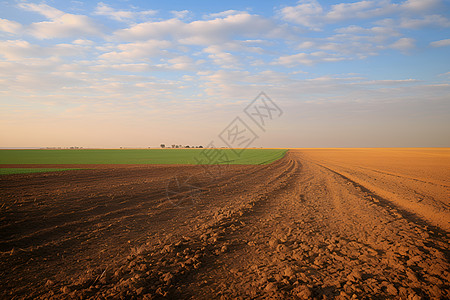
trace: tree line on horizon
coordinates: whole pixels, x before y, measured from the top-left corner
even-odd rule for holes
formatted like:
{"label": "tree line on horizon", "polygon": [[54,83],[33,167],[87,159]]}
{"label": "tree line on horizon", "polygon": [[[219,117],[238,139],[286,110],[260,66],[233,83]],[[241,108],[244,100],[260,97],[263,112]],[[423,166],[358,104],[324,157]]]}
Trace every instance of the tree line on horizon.
{"label": "tree line on horizon", "polygon": [[[203,148],[203,146],[199,145],[201,146],[194,146],[184,145],[186,146],[173,144],[172,143],[171,148]],[[165,146],[167,145],[164,144],[161,144],[160,147],[163,148],[170,148]]]}

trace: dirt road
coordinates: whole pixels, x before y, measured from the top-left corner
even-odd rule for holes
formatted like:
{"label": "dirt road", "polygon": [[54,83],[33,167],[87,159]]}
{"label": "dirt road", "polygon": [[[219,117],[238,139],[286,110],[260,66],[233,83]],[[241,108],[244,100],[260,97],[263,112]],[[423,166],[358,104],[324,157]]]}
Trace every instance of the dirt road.
{"label": "dirt road", "polygon": [[448,150],[442,154],[413,152],[418,161],[400,161],[407,154],[372,152],[326,152],[319,150],[290,150],[285,158],[267,166],[233,166],[206,171],[200,166],[134,166],[55,173],[5,176],[0,178],[2,202],[0,226],[1,240],[0,286],[4,298],[24,297],[63,298],[163,298],[200,299],[271,298],[302,299],[358,298],[450,299],[449,246],[449,172]]}

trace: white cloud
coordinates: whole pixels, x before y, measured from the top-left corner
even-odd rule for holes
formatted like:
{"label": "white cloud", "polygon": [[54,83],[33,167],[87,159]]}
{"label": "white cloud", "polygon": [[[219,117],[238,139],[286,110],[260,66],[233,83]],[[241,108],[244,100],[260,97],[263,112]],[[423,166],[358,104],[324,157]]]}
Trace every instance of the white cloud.
{"label": "white cloud", "polygon": [[19,23],[14,21],[12,21],[5,19],[1,19],[0,17],[0,31],[15,34],[19,33],[22,29],[23,26]]}
{"label": "white cloud", "polygon": [[399,25],[401,28],[416,29],[426,27],[444,27],[442,28],[450,27],[450,20],[440,15],[427,15],[422,18],[402,18],[402,19]]}
{"label": "white cloud", "polygon": [[[397,41],[402,35],[399,31],[388,26],[381,26],[365,27],[354,25],[334,29],[337,34],[323,37],[313,37],[304,40],[295,48],[303,51],[307,49],[311,51],[325,52],[329,54],[318,61],[333,61],[359,59],[364,59],[370,56],[378,55],[383,50],[387,49],[389,45]],[[307,58],[317,62],[317,58]]]}
{"label": "white cloud", "polygon": [[194,63],[191,57],[187,56],[180,56],[173,58],[168,60],[168,61],[170,64],[169,68],[177,70],[193,70],[194,68]]}
{"label": "white cloud", "polygon": [[351,19],[368,19],[393,13],[397,5],[393,4],[389,1],[362,1],[350,3],[341,3],[330,6],[332,7],[326,12],[324,8],[317,0],[300,0],[296,6],[288,6],[281,9],[280,14],[284,20],[307,27],[314,30],[319,30],[324,24],[340,22]]}
{"label": "white cloud", "polygon": [[317,63],[330,62],[336,62],[346,60],[351,60],[356,58],[351,55],[345,55],[341,54],[333,53],[327,50],[337,50],[330,45],[326,45],[329,47],[323,47],[319,50],[325,50],[327,51],[317,51],[309,53],[300,53],[292,55],[288,55],[282,56],[278,58],[271,63],[273,65],[283,65],[287,67],[293,67],[299,65],[307,65],[311,66]]}
{"label": "white cloud", "polygon": [[183,27],[185,23],[177,19],[170,19],[162,21],[154,22],[145,22],[134,25],[129,28],[119,30],[114,33],[114,35],[118,40],[129,41],[141,40],[161,38],[175,34]]}
{"label": "white cloud", "polygon": [[180,19],[186,18],[190,13],[189,10],[183,10],[181,11],[171,11],[171,12],[174,16],[175,18]]}
{"label": "white cloud", "polygon": [[236,56],[232,55],[231,53],[225,52],[220,49],[220,47],[215,46],[211,46],[204,49],[203,50],[204,52],[209,53],[209,58],[217,65],[221,66],[221,67],[226,69],[237,68],[239,67],[239,62]]}
{"label": "white cloud", "polygon": [[401,38],[389,46],[394,49],[396,49],[402,51],[407,51],[412,49],[415,48],[415,40],[411,38]]}
{"label": "white cloud", "polygon": [[77,39],[72,42],[74,44],[87,46],[91,46],[95,44],[93,41],[85,39]]}
{"label": "white cloud", "polygon": [[439,47],[450,46],[450,39],[442,39],[444,40],[435,41],[430,43],[431,46],[435,47]]}
{"label": "white cloud", "polygon": [[317,17],[323,15],[323,9],[321,5],[315,0],[303,0],[298,2],[298,5],[294,6],[290,6],[282,8],[281,11],[282,18],[288,21],[305,26],[314,29],[320,28],[321,24],[318,24],[319,21]]}
{"label": "white cloud", "polygon": [[317,44],[315,42],[311,41],[305,41],[303,42],[296,47],[299,49],[310,49],[316,46]]}
{"label": "white cloud", "polygon": [[364,28],[360,26],[355,25],[351,25],[343,28],[339,28],[335,30],[336,32],[344,34],[362,34],[373,37],[374,36],[382,36],[387,37],[398,36],[401,34],[395,29],[390,27],[384,26],[376,26],[368,28]]}
{"label": "white cloud", "polygon": [[61,11],[46,4],[42,4],[26,3],[24,2],[17,5],[21,8],[27,10],[36,12],[48,18],[49,19],[56,19],[62,17],[65,13]]}
{"label": "white cloud", "polygon": [[222,43],[234,37],[249,37],[266,36],[274,28],[274,24],[271,21],[255,15],[245,14],[229,15],[222,19],[217,19],[206,21],[195,21],[185,25],[186,38],[183,39],[186,44],[197,44],[208,45],[212,43]]}
{"label": "white cloud", "polygon": [[171,19],[158,22],[147,22],[138,24],[126,29],[119,30],[114,34],[117,39],[126,40],[140,40],[160,38],[165,38],[169,37],[178,41],[183,44],[194,45],[208,45],[227,42],[234,37],[251,37],[266,36],[272,33],[276,26],[272,21],[263,18],[255,15],[245,14],[229,15],[223,19],[219,18],[212,20],[201,20],[188,23],[183,22],[178,19]]}
{"label": "white cloud", "polygon": [[395,6],[385,1],[376,2],[374,1],[359,1],[361,2],[347,3],[342,3],[333,5],[331,10],[326,14],[324,18],[329,22],[336,22],[351,19],[349,18],[358,19],[365,19],[372,18],[388,14],[392,12]]}
{"label": "white cloud", "polygon": [[45,48],[45,52],[46,52],[52,55],[59,56],[73,56],[77,58],[78,59],[82,58],[86,52],[91,48],[89,47],[84,45],[76,44],[72,44],[60,43],[62,44],[57,44],[51,47],[49,47]]}
{"label": "white cloud", "polygon": [[28,41],[22,40],[7,40],[5,41],[0,41],[0,55],[6,59],[12,61],[26,61],[30,59],[42,57],[52,57],[74,56],[81,57],[87,49],[84,46],[71,44],[58,44],[46,47],[29,43]]}
{"label": "white cloud", "polygon": [[390,43],[401,36],[401,33],[393,28],[386,26],[378,26],[366,28],[360,26],[352,25],[351,26],[336,29],[337,34],[321,40],[337,43],[342,45],[342,47],[350,50],[353,47],[355,47],[353,52],[356,53],[361,52],[359,46],[363,46],[363,51],[369,50],[367,49],[371,47],[373,51],[378,52],[378,50],[384,49]]}
{"label": "white cloud", "polygon": [[30,33],[34,36],[41,39],[47,39],[67,37],[76,36],[93,36],[98,35],[101,33],[99,29],[88,17],[84,16],[68,14],[64,14],[63,16],[52,21],[46,22],[33,23],[29,28]]}
{"label": "white cloud", "polygon": [[116,46],[114,51],[107,52],[99,56],[100,59],[115,61],[126,61],[145,60],[149,60],[155,56],[162,55],[166,53],[165,49],[169,48],[172,44],[171,42],[164,40],[149,40],[142,42],[120,44]]}
{"label": "white cloud", "polygon": [[305,53],[297,53],[299,54],[280,56],[275,62],[275,64],[285,65],[286,66],[291,67],[295,65],[301,64],[308,65],[312,65],[314,62],[311,58],[309,54]]}
{"label": "white cloud", "polygon": [[0,41],[0,55],[4,56],[7,60],[16,60],[21,59],[27,57],[32,57],[41,56],[43,53],[41,47],[31,44],[27,41],[21,40],[8,40],[6,41]]}
{"label": "white cloud", "polygon": [[232,10],[228,10],[222,12],[209,14],[204,17],[208,19],[223,18],[231,15],[246,14],[248,13],[244,11],[242,11]]}
{"label": "white cloud", "polygon": [[[37,94],[49,92],[56,93],[69,86],[83,86],[83,80],[78,72],[75,76],[69,76],[69,72],[59,72],[58,69],[63,63],[62,59],[55,57],[46,57],[47,51],[43,52],[41,48],[35,47],[31,45],[23,44],[21,49],[17,45],[16,49],[17,57],[9,57],[12,61],[4,62],[0,62],[0,81],[1,89],[7,90],[9,95],[13,95],[17,93],[27,93],[28,98],[36,97]],[[37,57],[39,53],[42,57]],[[66,98],[65,94],[62,98]]]}
{"label": "white cloud", "polygon": [[[200,76],[206,94],[212,97],[234,99],[250,98],[264,86],[277,101],[283,101],[283,106],[289,103],[297,105],[306,102],[319,105],[324,109],[330,105],[345,104],[373,104],[381,107],[385,104],[404,100],[400,98],[406,93],[410,93],[410,88],[417,88],[414,92],[423,95],[428,93],[424,91],[429,87],[421,88],[420,80],[412,79],[394,79],[378,80],[368,79],[358,74],[339,74],[319,76],[302,76],[298,79],[284,72],[278,72],[270,70],[255,72],[228,70],[221,70],[213,72],[202,72]],[[448,89],[448,86],[434,89],[434,97],[441,97],[446,94],[443,89]],[[300,71],[295,73],[305,73]]]}
{"label": "white cloud", "polygon": [[21,3],[18,7],[28,10],[36,12],[46,17],[51,21],[46,21],[33,23],[27,28],[27,32],[39,39],[48,39],[75,36],[91,36],[100,35],[101,33],[99,26],[87,16],[81,15],[68,14],[44,4]]}
{"label": "white cloud", "polygon": [[403,1],[402,6],[403,8],[415,11],[421,12],[430,10],[439,7],[442,2],[441,0],[408,0],[404,2]]}
{"label": "white cloud", "polygon": [[[158,69],[157,67],[150,65],[147,63],[132,63],[116,64],[112,64],[108,63],[110,64],[99,64],[89,67],[90,70],[97,72],[101,71],[116,70],[133,73],[134,72],[146,72]],[[127,79],[130,80],[130,78]]]}
{"label": "white cloud", "polygon": [[369,80],[356,84],[369,85],[380,85],[384,86],[391,85],[398,85],[403,84],[416,83],[420,81],[416,79],[401,79],[399,80]]}
{"label": "white cloud", "polygon": [[[251,84],[250,77],[251,73],[247,71],[223,70],[217,70],[219,71],[205,73],[201,75],[202,87],[205,94],[209,96],[217,96],[220,98],[226,97],[235,98],[237,97],[241,99],[246,98],[251,99],[252,95],[256,94],[261,85],[256,86]],[[228,99],[229,102],[232,99]]]}
{"label": "white cloud", "polygon": [[[355,2],[333,4],[327,11],[317,0],[299,0],[296,6],[289,6],[282,8],[279,12],[280,17],[287,21],[304,26],[313,30],[319,30],[326,24],[334,23],[356,19],[369,19],[389,16],[393,14],[406,15],[416,15],[420,16],[427,12],[437,9],[441,4],[442,0],[409,0],[398,3],[393,2],[389,0],[378,1],[366,0]],[[445,17],[438,15],[432,15],[436,25],[446,24]],[[420,22],[420,18],[416,20],[405,21],[405,26],[420,26],[412,24],[415,22]],[[433,20],[426,18],[421,22],[428,23]]]}
{"label": "white cloud", "polygon": [[115,20],[123,22],[133,21],[137,18],[142,17],[152,16],[156,14],[158,12],[155,10],[148,10],[136,12],[125,10],[117,10],[113,8],[102,2],[100,2],[99,4],[98,2],[96,9],[94,13],[95,15],[99,15],[106,16]]}

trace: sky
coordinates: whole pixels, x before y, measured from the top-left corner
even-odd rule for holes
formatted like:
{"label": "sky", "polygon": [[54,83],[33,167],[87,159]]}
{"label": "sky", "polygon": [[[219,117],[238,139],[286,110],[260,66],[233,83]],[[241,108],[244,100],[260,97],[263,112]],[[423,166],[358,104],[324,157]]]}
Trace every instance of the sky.
{"label": "sky", "polygon": [[[443,0],[318,1],[314,0],[288,1],[149,1],[145,0],[87,1],[0,1],[0,147],[153,147],[162,144],[202,145],[260,147],[450,147],[450,2]],[[238,134],[251,134],[251,139],[237,138]]]}

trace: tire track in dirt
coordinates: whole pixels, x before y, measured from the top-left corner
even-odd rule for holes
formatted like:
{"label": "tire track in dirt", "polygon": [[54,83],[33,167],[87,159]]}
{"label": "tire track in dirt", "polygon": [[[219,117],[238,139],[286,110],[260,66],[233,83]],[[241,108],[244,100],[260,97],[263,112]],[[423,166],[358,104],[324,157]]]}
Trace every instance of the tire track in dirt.
{"label": "tire track in dirt", "polygon": [[[340,156],[329,154],[333,159],[327,160],[326,152],[317,154],[307,151],[303,151],[301,155],[302,159],[323,165],[355,182],[381,197],[388,200],[394,205],[405,211],[419,216],[428,223],[441,228],[450,232],[450,199],[448,196],[450,193],[450,188],[446,183],[445,174],[449,172],[445,154],[442,159],[441,165],[437,166],[434,173],[430,175],[430,169],[424,165],[423,161],[415,168],[414,161],[397,158],[394,164],[400,169],[393,175],[385,171],[381,168],[387,168],[385,160],[391,159],[381,154],[377,155],[371,154],[370,150],[364,150],[367,156],[372,158],[373,161],[368,160],[366,164],[373,167],[367,168],[361,160],[361,155],[360,153],[357,162],[352,162],[350,157],[344,153]],[[432,164],[436,165],[440,162],[436,158],[432,160],[425,160]],[[408,156],[408,151],[404,149],[404,154]],[[423,178],[425,174],[429,174],[429,178]],[[375,166],[380,166],[380,169],[374,170]],[[373,149],[371,153],[377,153]],[[342,153],[345,150],[338,150]]]}
{"label": "tire track in dirt", "polygon": [[429,228],[411,222],[390,207],[376,205],[359,185],[354,185],[340,175],[313,164],[304,164],[303,168],[297,179],[300,189],[292,188],[261,203],[242,222],[246,225],[233,235],[227,238],[231,241],[243,241],[214,261],[202,275],[191,279],[193,297],[206,299],[223,295],[227,298],[264,298],[269,295],[278,298],[340,297],[344,299],[367,296],[385,298],[397,297],[408,298],[448,297],[448,238],[439,231],[437,235],[431,236]]}
{"label": "tire track in dirt", "polygon": [[432,185],[435,185],[442,188],[450,188],[450,185],[443,184],[434,182],[432,181],[428,181],[412,177],[408,176],[391,173],[373,169],[370,168],[358,167],[360,169],[367,170],[367,171],[379,173],[385,175],[392,176],[405,180],[405,179],[419,182]]}
{"label": "tire track in dirt", "polygon": [[441,239],[445,238],[447,235],[446,231],[438,227],[431,224],[422,218],[421,216],[409,211],[403,209],[394,203],[378,195],[362,185],[354,181],[342,174],[333,170],[322,165],[318,164],[318,165],[327,170],[337,175],[343,179],[354,188],[359,190],[363,193],[365,198],[369,201],[373,201],[377,205],[381,206],[390,212],[393,216],[405,219],[418,225],[423,227],[430,234],[434,235],[436,238]]}
{"label": "tire track in dirt", "polygon": [[[353,170],[348,170],[331,166],[326,168],[331,171],[349,181],[358,188],[363,189],[367,193],[371,193],[382,202],[396,208],[404,214],[436,229],[437,230],[450,231],[450,208],[449,204],[432,196],[429,191],[420,192],[414,184],[409,184],[407,179],[397,175],[396,181],[378,178],[372,175],[366,173],[362,174]],[[441,186],[440,188],[436,187],[440,192],[439,198],[443,199],[443,195],[447,190],[450,194],[450,189],[446,186]],[[384,181],[388,182],[385,185]]]}
{"label": "tire track in dirt", "polygon": [[227,298],[265,298],[269,296],[277,298],[307,298],[315,297],[344,298],[369,296],[383,298],[439,298],[448,296],[448,238],[440,233],[431,237],[429,228],[411,222],[390,207],[378,206],[361,187],[353,184],[338,174],[329,170],[320,171],[320,166],[309,164],[298,174],[296,179],[299,186],[288,188],[283,193],[269,196],[270,201],[260,201],[250,213],[237,220],[245,224],[226,239],[233,245],[213,261],[198,275],[190,279],[182,290],[190,289],[192,297],[207,299],[223,296]]}

